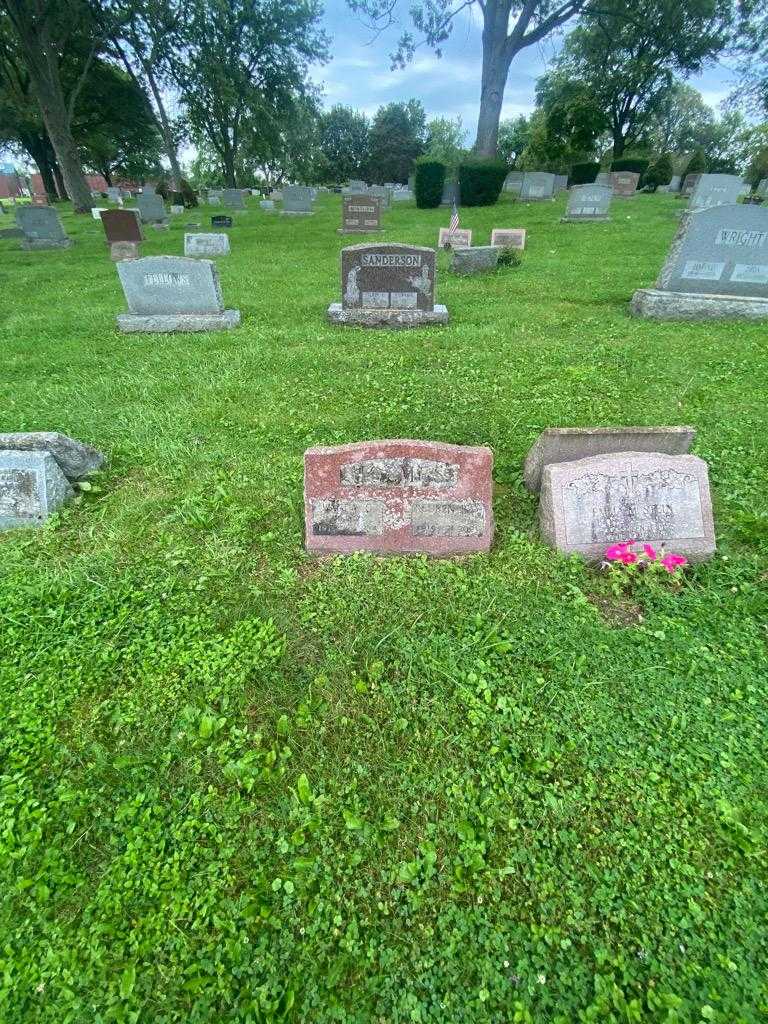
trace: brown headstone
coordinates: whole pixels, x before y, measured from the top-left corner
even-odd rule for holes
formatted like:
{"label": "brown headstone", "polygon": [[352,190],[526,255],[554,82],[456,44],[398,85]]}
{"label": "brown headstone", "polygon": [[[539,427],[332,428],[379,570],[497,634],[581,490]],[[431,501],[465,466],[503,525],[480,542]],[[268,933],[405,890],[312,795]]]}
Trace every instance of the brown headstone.
{"label": "brown headstone", "polygon": [[143,240],[140,217],[137,211],[129,209],[110,209],[102,211],[101,218],[108,243],[121,242],[139,242]]}
{"label": "brown headstone", "polygon": [[614,196],[625,197],[634,196],[636,192],[640,177],[637,172],[620,171],[618,172],[612,172],[611,176],[613,192]]}
{"label": "brown headstone", "polygon": [[348,553],[362,551],[390,554],[422,553],[445,556],[488,551],[493,539],[492,478],[493,455],[489,448],[459,446],[434,442],[398,439],[308,449],[305,455],[305,518],[307,551],[318,554]]}
{"label": "brown headstone", "polygon": [[342,250],[342,308],[347,309],[416,309],[431,312],[434,308],[435,264],[435,250],[395,243],[352,245]]}
{"label": "brown headstone", "polygon": [[352,194],[342,196],[342,226],[339,230],[339,234],[358,233],[369,233],[381,230],[381,211],[382,201],[381,197],[362,194]]}

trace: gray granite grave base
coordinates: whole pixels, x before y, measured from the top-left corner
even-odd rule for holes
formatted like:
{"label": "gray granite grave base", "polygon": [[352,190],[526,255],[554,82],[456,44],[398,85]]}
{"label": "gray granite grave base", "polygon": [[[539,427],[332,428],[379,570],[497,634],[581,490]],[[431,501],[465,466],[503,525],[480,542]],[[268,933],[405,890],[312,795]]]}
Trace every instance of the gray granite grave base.
{"label": "gray granite grave base", "polygon": [[0,238],[24,238],[24,233],[21,229],[17,228],[8,228],[0,230]]}
{"label": "gray granite grave base", "polygon": [[20,527],[39,526],[52,514],[74,497],[74,490],[51,454],[41,451],[4,451],[0,458],[0,531]]}
{"label": "gray granite grave base", "polygon": [[344,309],[341,303],[333,303],[328,307],[327,314],[329,322],[336,325],[345,325],[378,328],[414,328],[431,325],[449,323],[449,316],[446,306],[436,303],[433,312],[415,309]]}
{"label": "gray granite grave base", "polygon": [[70,248],[73,244],[72,239],[63,239],[59,240],[45,239],[35,239],[25,238],[22,242],[21,248],[25,250],[44,250],[63,249]]}
{"label": "gray granite grave base", "polygon": [[305,217],[314,215],[314,211],[301,211],[285,210],[281,210],[280,213],[281,216],[292,216]]}
{"label": "gray granite grave base", "polygon": [[121,314],[117,316],[118,327],[122,333],[162,333],[185,332],[202,332],[232,329],[240,324],[241,319],[239,310],[225,310],[220,313],[183,313],[159,315]]}
{"label": "gray granite grave base", "polygon": [[688,320],[759,320],[768,319],[768,299],[764,298],[726,295],[709,295],[663,291],[655,289],[640,289],[634,293],[630,307],[631,315],[653,319],[673,321]]}
{"label": "gray granite grave base", "polygon": [[498,266],[498,261],[502,250],[501,246],[488,245],[490,246],[458,247],[453,250],[451,268],[454,273],[461,276],[471,275],[496,270]]}
{"label": "gray granite grave base", "polygon": [[346,229],[342,228],[338,228],[336,233],[340,235],[361,234],[374,234],[383,233],[385,229],[383,228],[350,228]]}
{"label": "gray granite grave base", "polygon": [[590,216],[586,217],[570,216],[564,216],[560,218],[560,223],[582,223],[609,222],[611,221],[611,217],[607,215],[603,216]]}

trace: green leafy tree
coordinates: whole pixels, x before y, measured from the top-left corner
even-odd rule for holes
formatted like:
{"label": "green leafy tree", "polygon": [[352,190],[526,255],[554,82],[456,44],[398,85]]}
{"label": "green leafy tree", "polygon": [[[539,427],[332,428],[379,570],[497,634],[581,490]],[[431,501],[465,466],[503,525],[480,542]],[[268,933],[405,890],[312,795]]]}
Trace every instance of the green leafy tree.
{"label": "green leafy tree", "polygon": [[[446,0],[408,0],[407,11],[416,33],[404,29],[392,55],[392,67],[402,67],[413,58],[416,48],[423,43],[431,47],[440,57],[443,44],[451,35],[457,16],[467,10],[477,11],[482,22],[482,60],[480,106],[474,150],[477,155],[496,156],[499,126],[505,88],[512,62],[521,51],[540,42],[555,32],[586,8],[590,0]],[[378,33],[398,23],[398,0],[346,0],[350,9],[362,16],[369,28]]]}
{"label": "green leafy tree", "polygon": [[226,185],[236,186],[238,163],[245,140],[259,134],[265,148],[277,146],[282,124],[311,90],[307,82],[309,65],[327,58],[327,38],[319,27],[321,8],[318,0],[188,0],[185,11],[183,49],[170,57],[171,71],[194,133],[206,139],[221,161]]}
{"label": "green leafy tree", "polygon": [[[84,213],[91,209],[91,195],[83,170],[72,126],[77,100],[89,73],[92,61],[104,40],[99,36],[88,0],[0,0],[0,15],[5,15],[30,81],[31,89],[38,102],[46,132],[54,150],[67,192],[73,201],[75,212]],[[74,51],[85,55],[75,80],[66,80],[62,69]]]}
{"label": "green leafy tree", "polygon": [[674,81],[671,86],[663,95],[654,113],[649,120],[645,132],[645,137],[650,147],[656,152],[685,153],[701,145],[703,141],[712,130],[715,122],[714,111],[704,101],[699,91],[684,82]]}
{"label": "green leafy tree", "polygon": [[737,0],[738,15],[731,40],[731,49],[738,59],[739,85],[732,98],[735,104],[744,108],[749,112],[763,118],[768,117],[768,7],[763,0]]}
{"label": "green leafy tree", "polygon": [[426,122],[424,108],[420,101],[412,99],[407,102],[396,102],[380,107],[373,119],[370,134],[370,157],[369,178],[380,183],[387,181],[406,182],[416,159],[424,152],[426,133]]}
{"label": "green leafy tree", "polygon": [[426,130],[425,155],[443,162],[448,166],[455,167],[465,151],[464,146],[466,138],[466,132],[463,127],[461,117],[457,115],[456,119],[442,118],[435,118],[427,123]]}
{"label": "green leafy tree", "polygon": [[643,176],[643,184],[649,191],[654,192],[661,186],[669,184],[672,178],[674,170],[672,159],[669,154],[662,154],[659,158],[651,163],[646,170]]}
{"label": "green leafy tree", "polygon": [[582,104],[585,95],[591,96],[595,107],[604,114],[612,139],[614,159],[621,157],[626,148],[640,140],[653,122],[673,85],[675,75],[682,76],[701,70],[725,45],[730,12],[730,0],[660,0],[639,10],[633,0],[601,0],[600,6],[586,13],[581,23],[569,36],[555,64],[555,71],[572,83],[578,83],[584,91],[575,91],[576,102]]}
{"label": "green leafy tree", "polygon": [[359,178],[366,174],[370,163],[370,123],[364,114],[342,105],[336,105],[320,116],[318,125],[320,153],[318,159],[322,161],[322,168],[319,172],[319,179],[331,182],[343,182],[353,178]]}
{"label": "green leafy tree", "polygon": [[571,78],[561,71],[555,71],[538,79],[536,90],[537,106],[544,112],[546,144],[551,152],[560,154],[560,160],[567,164],[592,156],[596,150],[598,139],[609,130],[609,120],[590,87],[580,80]]}
{"label": "green leafy tree", "polygon": [[517,166],[517,161],[528,144],[530,139],[531,127],[529,118],[520,114],[517,118],[501,121],[499,125],[497,149],[499,156],[507,163],[508,167],[513,168]]}

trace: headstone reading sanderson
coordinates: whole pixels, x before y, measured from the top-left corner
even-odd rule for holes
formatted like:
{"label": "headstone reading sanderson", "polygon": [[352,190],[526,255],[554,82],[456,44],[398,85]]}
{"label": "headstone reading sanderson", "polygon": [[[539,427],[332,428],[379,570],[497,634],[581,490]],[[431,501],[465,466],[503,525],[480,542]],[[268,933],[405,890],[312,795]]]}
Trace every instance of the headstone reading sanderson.
{"label": "headstone reading sanderson", "polygon": [[609,186],[593,184],[586,184],[573,187],[570,191],[566,213],[560,222],[605,221],[610,221],[610,205],[614,190]]}
{"label": "headstone reading sanderson", "polygon": [[224,205],[233,210],[245,210],[246,208],[242,190],[234,188],[228,188],[223,190],[223,201]]}
{"label": "headstone reading sanderson", "polygon": [[140,213],[143,222],[156,226],[165,226],[168,222],[168,216],[162,196],[156,193],[149,191],[145,191],[136,198],[137,207]]}
{"label": "headstone reading sanderson", "polygon": [[397,243],[357,244],[341,251],[342,303],[331,303],[328,309],[328,319],[333,324],[399,328],[448,323],[449,316],[446,306],[435,304],[436,250]]}
{"label": "headstone reading sanderson", "polygon": [[17,206],[16,211],[16,220],[18,225],[25,234],[21,244],[22,249],[31,250],[38,250],[68,248],[73,244],[71,239],[65,233],[57,212],[50,207]]}
{"label": "headstone reading sanderson", "polygon": [[655,548],[682,555],[692,561],[702,561],[714,555],[715,539],[707,464],[695,455],[668,455],[656,452],[634,452],[630,451],[547,465],[543,470],[539,509],[539,527],[544,541],[564,553],[579,553],[590,561],[601,561],[608,546],[632,540],[639,551],[646,542]]}
{"label": "headstone reading sanderson", "polygon": [[630,308],[634,315],[666,320],[733,319],[768,319],[768,209],[744,203],[685,213],[655,287],[635,291]]}
{"label": "headstone reading sanderson", "polygon": [[370,233],[381,231],[381,216],[382,200],[376,196],[359,194],[342,196],[342,227],[338,230],[338,234]]}
{"label": "headstone reading sanderson", "polygon": [[465,229],[457,228],[452,231],[448,228],[442,227],[439,229],[438,244],[439,249],[447,248],[466,247],[471,247],[472,243],[472,233],[471,229]]}
{"label": "headstone reading sanderson", "polygon": [[744,182],[736,175],[724,174],[702,174],[699,179],[690,197],[689,211],[707,209],[715,206],[735,204],[745,192]]}
{"label": "headstone reading sanderson", "polygon": [[490,449],[401,439],[313,448],[306,451],[304,480],[306,547],[311,554],[343,554],[360,551],[392,555],[414,553],[447,556],[489,551],[493,539],[492,476],[493,455]]}
{"label": "headstone reading sanderson", "polygon": [[207,331],[233,328],[240,323],[240,311],[224,309],[216,267],[212,261],[182,257],[161,256],[117,263],[117,269],[129,308],[129,313],[117,315],[119,329],[125,333],[143,332],[166,333],[177,331]]}
{"label": "headstone reading sanderson", "polygon": [[579,460],[590,457],[632,451],[652,452],[673,455],[687,454],[696,436],[695,428],[688,426],[651,427],[546,428],[539,436],[529,451],[524,464],[523,475],[525,486],[530,491],[536,493],[540,490],[542,474],[546,466]]}
{"label": "headstone reading sanderson", "polygon": [[74,491],[52,455],[41,451],[0,451],[0,530],[29,526],[39,526],[60,507],[74,496]]}
{"label": "headstone reading sanderson", "polygon": [[526,229],[522,228],[515,229],[497,228],[493,228],[491,234],[491,245],[524,251],[526,242]]}
{"label": "headstone reading sanderson", "polygon": [[554,199],[555,175],[547,172],[533,172],[525,171],[520,196],[521,200],[526,202],[535,201],[545,201]]}
{"label": "headstone reading sanderson", "polygon": [[283,205],[282,214],[292,216],[308,216],[313,214],[312,203],[312,191],[309,187],[303,186],[286,186],[283,190]]}
{"label": "headstone reading sanderson", "polygon": [[209,256],[224,256],[230,254],[230,243],[229,238],[226,234],[216,233],[184,233],[184,255],[188,257]]}
{"label": "headstone reading sanderson", "polygon": [[614,196],[623,198],[635,196],[640,178],[640,174],[635,172],[625,171],[618,171],[611,174],[611,182]]}

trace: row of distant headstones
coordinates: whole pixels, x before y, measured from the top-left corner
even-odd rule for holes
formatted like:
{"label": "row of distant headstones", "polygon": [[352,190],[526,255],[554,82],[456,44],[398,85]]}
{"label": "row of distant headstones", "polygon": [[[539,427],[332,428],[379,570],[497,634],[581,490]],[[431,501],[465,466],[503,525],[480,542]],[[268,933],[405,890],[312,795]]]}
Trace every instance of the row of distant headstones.
{"label": "row of distant headstones", "polygon": [[[646,543],[695,561],[710,558],[716,549],[707,464],[688,452],[696,434],[691,427],[634,427],[630,428],[550,428],[541,434],[526,457],[522,475],[527,489],[539,495],[539,530],[544,542],[565,554],[578,553],[593,562],[603,559],[607,547],[619,543],[639,551]],[[423,441],[394,439],[308,449],[304,457],[305,546],[309,553],[325,555],[359,552],[451,556],[489,551],[494,540],[492,449]],[[76,489],[105,463],[102,454],[90,446],[57,433],[0,434],[0,529],[40,525],[74,496]]]}

